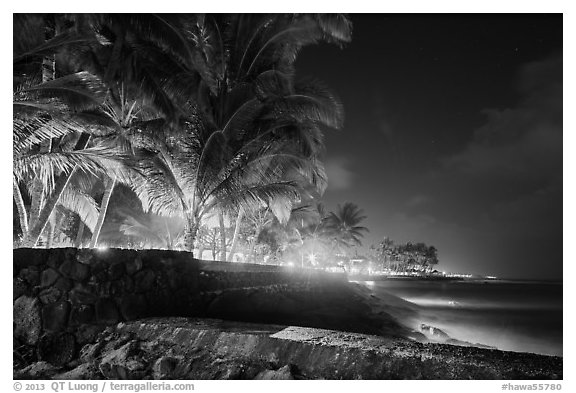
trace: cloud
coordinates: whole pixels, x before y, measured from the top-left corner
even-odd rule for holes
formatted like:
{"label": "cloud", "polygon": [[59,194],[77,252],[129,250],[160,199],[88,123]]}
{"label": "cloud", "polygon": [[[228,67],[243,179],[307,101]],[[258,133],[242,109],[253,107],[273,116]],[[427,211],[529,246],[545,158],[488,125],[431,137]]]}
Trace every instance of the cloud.
{"label": "cloud", "polygon": [[426,204],[430,201],[430,197],[424,195],[418,194],[420,195],[414,195],[407,200],[405,204],[408,207],[420,207]]}
{"label": "cloud", "polygon": [[562,161],[562,58],[554,58],[527,64],[521,69],[518,81],[518,91],[524,97],[516,107],[504,109],[486,109],[487,122],[475,131],[472,140],[463,151],[445,159],[443,163],[446,168],[474,175],[512,176],[534,180],[561,175]]}
{"label": "cloud", "polygon": [[325,168],[328,178],[328,190],[334,191],[339,190],[344,190],[348,189],[352,186],[354,174],[349,168],[350,164],[348,159],[344,157],[334,157],[326,160],[325,164]]}

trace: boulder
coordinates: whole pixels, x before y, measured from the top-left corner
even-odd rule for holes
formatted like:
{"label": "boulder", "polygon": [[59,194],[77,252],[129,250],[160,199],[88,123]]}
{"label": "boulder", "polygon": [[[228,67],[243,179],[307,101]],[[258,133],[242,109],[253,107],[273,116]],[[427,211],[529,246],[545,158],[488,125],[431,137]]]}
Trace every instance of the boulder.
{"label": "boulder", "polygon": [[68,333],[63,332],[59,333],[50,333],[43,335],[40,339],[38,347],[38,352],[40,359],[48,362],[51,364],[58,366],[63,366],[72,361],[76,354],[76,344],[74,335]]}
{"label": "boulder", "polygon": [[59,368],[45,361],[40,361],[32,364],[14,373],[14,380],[37,379],[49,379],[53,376],[59,372]]}
{"label": "boulder", "polygon": [[22,269],[19,273],[19,277],[26,281],[29,285],[34,286],[38,286],[40,283],[40,269],[36,266],[29,266],[29,267]]}
{"label": "boulder", "polygon": [[70,325],[76,325],[93,323],[95,320],[95,313],[93,305],[80,304],[73,307],[70,314]]}
{"label": "boulder", "polygon": [[23,295],[28,293],[30,288],[28,284],[27,284],[25,280],[19,277],[15,277],[14,279],[13,277],[13,300],[18,298],[22,296]]}
{"label": "boulder", "polygon": [[42,287],[46,287],[50,286],[56,282],[56,281],[60,276],[60,275],[56,270],[52,268],[47,268],[49,269],[44,270],[41,275],[40,286]]}
{"label": "boulder", "polygon": [[90,268],[88,265],[78,262],[74,260],[70,259],[61,264],[59,270],[62,274],[62,275],[75,281],[81,282],[86,280],[90,275]]}
{"label": "boulder", "polygon": [[61,296],[61,291],[58,289],[54,287],[49,287],[40,291],[39,295],[38,295],[42,303],[46,304],[53,303],[59,300]]}
{"label": "boulder", "polygon": [[69,295],[70,300],[72,303],[87,304],[94,304],[98,301],[99,297],[96,293],[97,288],[89,285],[81,284],[77,284],[72,290]]}
{"label": "boulder", "polygon": [[73,369],[66,372],[54,375],[52,379],[61,380],[96,380],[102,378],[97,366],[93,361],[89,363],[83,363]]}
{"label": "boulder", "polygon": [[134,340],[132,340],[120,347],[105,354],[100,361],[99,368],[100,372],[108,379],[124,380],[129,379],[142,379],[146,372],[146,363],[140,356],[140,350],[138,342]]}
{"label": "boulder", "polygon": [[43,306],[42,311],[42,318],[43,326],[44,330],[54,332],[64,330],[67,324],[70,310],[70,303],[66,301],[60,301],[60,302],[48,304]]}
{"label": "boulder", "polygon": [[265,370],[259,373],[254,379],[259,380],[293,380],[295,379],[291,371],[291,367],[288,365],[282,367],[277,370]]}
{"label": "boulder", "polygon": [[38,341],[41,333],[42,325],[41,327],[40,304],[36,298],[25,296],[21,296],[14,302],[13,309],[14,336],[20,339],[28,345],[35,345]]}

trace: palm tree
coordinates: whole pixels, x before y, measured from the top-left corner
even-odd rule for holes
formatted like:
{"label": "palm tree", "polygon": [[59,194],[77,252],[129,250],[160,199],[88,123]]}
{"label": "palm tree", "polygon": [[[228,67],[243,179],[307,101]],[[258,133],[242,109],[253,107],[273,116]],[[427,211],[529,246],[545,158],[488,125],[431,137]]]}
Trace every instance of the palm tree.
{"label": "palm tree", "polygon": [[366,227],[360,226],[360,224],[366,217],[358,206],[347,201],[344,205],[338,205],[336,213],[331,212],[325,220],[325,226],[336,247],[344,251],[353,246],[361,246],[361,239],[368,230]]}

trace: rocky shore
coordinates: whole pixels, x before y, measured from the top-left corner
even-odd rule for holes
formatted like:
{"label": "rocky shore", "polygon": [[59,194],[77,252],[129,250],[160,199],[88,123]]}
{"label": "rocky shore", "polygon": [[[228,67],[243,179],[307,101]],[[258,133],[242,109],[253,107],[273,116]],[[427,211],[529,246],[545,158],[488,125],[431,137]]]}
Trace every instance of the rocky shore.
{"label": "rocky shore", "polygon": [[422,324],[418,306],[390,294],[375,295],[363,285],[349,282],[339,275],[241,264],[209,263],[195,260],[185,253],[158,251],[109,250],[104,254],[67,249],[43,250],[15,249],[14,290],[14,347],[13,376],[18,379],[367,379],[562,379],[562,357],[500,351],[478,344],[455,340],[436,327]]}
{"label": "rocky shore", "polygon": [[46,379],[298,379],[562,379],[562,359],[557,357],[432,343],[424,344],[411,340],[337,331],[324,329],[246,323],[206,319],[162,318],[122,323],[101,333],[96,343],[84,346],[77,360],[59,368],[44,362],[38,362],[15,372],[15,379],[39,378]]}

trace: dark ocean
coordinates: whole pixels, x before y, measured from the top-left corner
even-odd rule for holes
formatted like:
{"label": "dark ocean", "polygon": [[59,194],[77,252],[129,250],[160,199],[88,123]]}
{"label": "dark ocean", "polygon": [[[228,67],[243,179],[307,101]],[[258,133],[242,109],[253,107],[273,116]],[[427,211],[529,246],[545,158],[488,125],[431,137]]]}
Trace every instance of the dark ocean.
{"label": "dark ocean", "polygon": [[364,283],[377,294],[382,290],[419,305],[421,322],[440,328],[453,338],[465,341],[493,346],[503,350],[563,356],[562,319],[563,308],[562,283],[496,280],[492,281],[429,281],[407,280],[365,281]]}

